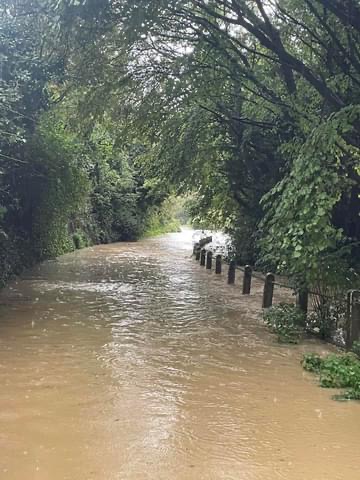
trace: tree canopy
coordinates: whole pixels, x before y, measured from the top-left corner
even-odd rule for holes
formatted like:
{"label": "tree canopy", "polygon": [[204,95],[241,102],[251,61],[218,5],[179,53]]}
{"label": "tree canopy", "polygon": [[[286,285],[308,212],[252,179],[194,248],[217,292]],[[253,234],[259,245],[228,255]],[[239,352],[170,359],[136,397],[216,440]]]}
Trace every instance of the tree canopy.
{"label": "tree canopy", "polygon": [[[3,111],[0,137],[3,166],[3,216],[22,216],[28,207],[18,207],[33,194],[17,181],[25,175],[47,186],[37,190],[35,213],[56,188],[58,178],[73,194],[63,193],[73,206],[64,212],[63,227],[70,216],[79,223],[79,211],[93,210],[99,240],[138,236],[150,208],[161,203],[169,193],[190,194],[189,208],[195,220],[228,230],[233,236],[239,261],[252,262],[290,275],[298,285],[345,283],[357,269],[360,257],[359,189],[360,9],[357,0],[131,0],[34,1],[20,7],[15,0],[1,6],[2,63],[1,104]],[[126,219],[120,211],[134,213]],[[60,167],[65,161],[68,173]]]}

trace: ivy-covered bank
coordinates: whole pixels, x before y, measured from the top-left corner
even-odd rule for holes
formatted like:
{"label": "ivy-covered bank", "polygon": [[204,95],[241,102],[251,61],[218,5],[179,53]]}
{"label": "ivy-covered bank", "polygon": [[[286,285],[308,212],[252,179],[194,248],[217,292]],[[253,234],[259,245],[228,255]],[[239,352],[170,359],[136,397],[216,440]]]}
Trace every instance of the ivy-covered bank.
{"label": "ivy-covered bank", "polygon": [[11,274],[20,272],[23,268],[48,258],[52,258],[70,251],[94,244],[137,239],[148,231],[152,232],[153,226],[158,224],[164,229],[177,229],[178,225],[173,219],[173,210],[169,208],[169,201],[164,203],[165,193],[151,185],[142,177],[133,160],[134,152],[117,146],[110,129],[98,124],[86,140],[66,124],[63,110],[55,109],[42,114],[36,129],[27,139],[22,150],[22,160],[2,177],[3,186],[1,213],[0,285],[3,285]]}
{"label": "ivy-covered bank", "polygon": [[[178,225],[173,218],[175,211],[170,200],[165,200],[170,192],[144,178],[136,162],[138,146],[129,147],[119,144],[116,136],[114,123],[103,119],[93,122],[90,128],[85,131],[76,125],[76,96],[72,96],[57,105],[55,93],[48,91],[48,106],[37,113],[36,124],[26,125],[22,115],[14,121],[13,129],[15,133],[3,141],[0,157],[2,161],[0,200],[0,286],[4,285],[10,275],[20,273],[24,268],[42,260],[55,257],[67,252],[94,244],[136,240],[147,232],[152,233],[154,225],[159,225],[165,230],[177,229]],[[24,102],[24,98],[20,97],[17,109],[22,108],[20,100]],[[9,121],[8,128],[13,125]]]}
{"label": "ivy-covered bank", "polygon": [[87,47],[94,53],[97,47],[94,37],[77,30],[86,17],[90,23],[98,17],[88,16],[86,1],[77,14],[74,1],[53,2],[53,0],[20,2],[11,0],[0,4],[0,38],[2,47],[0,58],[0,287],[12,275],[37,262],[92,244],[138,239],[158,221],[163,227],[172,218],[164,201],[170,193],[169,187],[154,179],[148,180],[138,160],[144,149],[141,142],[128,143],[122,133],[126,115],[104,109],[106,93],[97,104],[89,102],[86,96],[93,88],[105,86],[94,70],[90,77],[82,78],[81,73],[75,74],[71,69],[86,56]]}

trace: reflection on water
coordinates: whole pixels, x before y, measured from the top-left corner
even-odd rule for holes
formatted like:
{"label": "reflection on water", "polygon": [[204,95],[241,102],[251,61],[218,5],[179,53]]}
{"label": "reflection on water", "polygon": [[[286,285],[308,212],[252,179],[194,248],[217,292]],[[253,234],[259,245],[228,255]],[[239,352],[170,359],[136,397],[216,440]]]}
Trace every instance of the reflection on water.
{"label": "reflection on water", "polygon": [[290,479],[295,480],[359,480],[360,405],[356,403],[338,403],[331,400],[331,392],[317,388],[314,378],[301,370],[299,362],[303,350],[321,350],[326,347],[315,343],[291,348],[277,345],[258,320],[261,285],[255,282],[253,294],[248,298],[241,297],[238,286],[227,287],[224,280],[202,269],[191,259],[191,232],[186,231],[133,244],[114,244],[87,249],[38,266],[2,292],[0,310],[0,478],[15,480],[256,480]]}

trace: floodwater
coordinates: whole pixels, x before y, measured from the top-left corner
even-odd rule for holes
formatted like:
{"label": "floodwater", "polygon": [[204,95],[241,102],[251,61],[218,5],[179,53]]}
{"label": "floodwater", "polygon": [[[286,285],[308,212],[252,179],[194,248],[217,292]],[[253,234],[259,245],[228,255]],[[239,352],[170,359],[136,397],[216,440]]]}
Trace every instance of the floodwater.
{"label": "floodwater", "polygon": [[321,351],[329,348],[314,341],[301,346],[280,346],[260,323],[261,285],[255,283],[251,297],[241,297],[239,285],[228,287],[224,278],[204,270],[191,257],[191,231],[135,242],[89,248],[37,267],[9,286],[0,297],[0,479],[17,480],[356,480],[360,478],[360,404],[355,402],[340,403],[331,399],[332,391],[319,388],[314,377],[304,372],[299,364],[303,351]]}

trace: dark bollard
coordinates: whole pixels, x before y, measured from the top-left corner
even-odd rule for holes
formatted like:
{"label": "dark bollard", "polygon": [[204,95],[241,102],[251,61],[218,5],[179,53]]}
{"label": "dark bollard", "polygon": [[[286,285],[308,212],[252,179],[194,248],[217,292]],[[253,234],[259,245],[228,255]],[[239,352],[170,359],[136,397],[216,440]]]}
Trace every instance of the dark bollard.
{"label": "dark bollard", "polygon": [[205,246],[207,244],[212,242],[212,236],[211,236],[204,238],[200,239],[198,243],[200,247],[201,248]]}
{"label": "dark bollard", "polygon": [[251,287],[252,273],[252,268],[248,265],[246,265],[244,270],[243,285],[243,294],[250,294]]}
{"label": "dark bollard", "polygon": [[221,255],[217,255],[216,258],[215,273],[217,274],[221,274],[222,270],[222,260]]}
{"label": "dark bollard", "polygon": [[348,295],[347,314],[347,320],[346,343],[346,348],[351,349],[354,342],[360,340],[360,291],[356,290],[348,291]]}
{"label": "dark bollard", "polygon": [[235,278],[236,264],[234,260],[231,260],[229,264],[228,275],[228,284],[234,284],[235,282]]}
{"label": "dark bollard", "polygon": [[360,339],[360,291],[354,290],[356,291],[353,291],[352,299],[351,320],[351,332],[352,342],[359,341]]}
{"label": "dark bollard", "polygon": [[265,278],[265,282],[263,295],[263,299],[262,308],[268,308],[272,306],[273,296],[275,278],[273,274],[269,273],[268,273]]}
{"label": "dark bollard", "polygon": [[308,311],[308,297],[309,299],[308,291],[307,289],[303,289],[298,292],[297,296],[296,303],[299,309],[303,312],[304,316],[304,323],[306,323],[306,319]]}
{"label": "dark bollard", "polygon": [[206,256],[206,250],[204,249],[201,250],[200,260],[200,264],[201,266],[205,266]]}
{"label": "dark bollard", "polygon": [[196,261],[199,261],[200,260],[201,250],[199,247],[195,250],[195,257]]}
{"label": "dark bollard", "polygon": [[208,253],[207,251],[206,264],[206,269],[211,270],[212,268],[212,253],[210,250]]}

